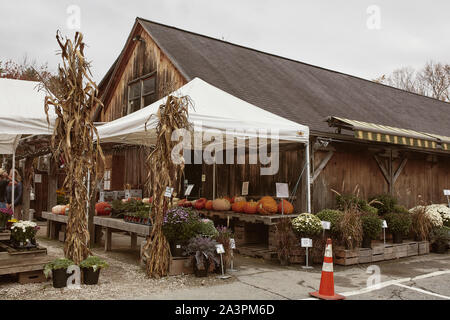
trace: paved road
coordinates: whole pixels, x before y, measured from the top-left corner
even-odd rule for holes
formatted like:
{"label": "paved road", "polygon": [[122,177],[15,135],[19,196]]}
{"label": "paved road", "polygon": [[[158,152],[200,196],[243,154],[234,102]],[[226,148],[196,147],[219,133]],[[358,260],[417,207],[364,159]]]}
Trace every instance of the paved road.
{"label": "paved road", "polygon": [[[368,274],[367,265],[360,265],[352,267],[345,267],[335,266],[334,280],[336,292],[344,295],[350,300],[396,300],[450,299],[450,254],[428,254],[430,255],[406,258],[395,261],[386,261],[376,264]],[[288,299],[292,300],[311,299],[309,292],[317,290],[320,284],[321,266],[317,265],[313,270],[306,271],[298,266],[283,268],[254,259],[241,257],[237,263],[239,271],[233,274],[238,280],[228,283],[225,279],[223,285],[215,286],[213,290],[209,287],[192,288],[174,291],[167,291],[151,296],[134,297],[138,299],[225,299]],[[379,279],[373,270],[377,271],[379,266]]]}

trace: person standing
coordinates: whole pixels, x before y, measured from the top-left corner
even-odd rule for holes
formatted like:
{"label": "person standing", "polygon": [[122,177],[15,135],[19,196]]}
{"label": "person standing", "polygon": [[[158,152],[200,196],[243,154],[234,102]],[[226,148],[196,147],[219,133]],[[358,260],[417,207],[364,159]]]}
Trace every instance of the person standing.
{"label": "person standing", "polygon": [[[22,187],[21,177],[19,173],[16,169],[11,169],[9,177],[9,184],[7,185],[6,192],[7,207],[10,208],[12,207],[12,189],[14,185],[14,218],[18,220],[22,220],[22,197],[23,185]],[[13,181],[12,175],[14,170],[15,176],[15,181]]]}
{"label": "person standing", "polygon": [[2,208],[6,208],[6,189],[9,182],[8,176],[5,170],[4,170],[0,168],[0,209]]}

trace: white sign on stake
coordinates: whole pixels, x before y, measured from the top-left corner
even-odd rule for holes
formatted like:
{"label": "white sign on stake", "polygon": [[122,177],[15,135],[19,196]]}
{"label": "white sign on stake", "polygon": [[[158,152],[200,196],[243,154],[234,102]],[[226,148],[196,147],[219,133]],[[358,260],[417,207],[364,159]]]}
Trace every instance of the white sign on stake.
{"label": "white sign on stake", "polygon": [[278,198],[289,198],[289,191],[288,184],[286,183],[276,183],[276,193]]}
{"label": "white sign on stake", "polygon": [[206,180],[206,175],[204,174],[202,174],[201,179],[202,182],[205,182]]}
{"label": "white sign on stake", "polygon": [[450,190],[446,189],[443,190],[445,196],[450,196]]}
{"label": "white sign on stake", "polygon": [[331,223],[328,221],[321,221],[323,229],[326,230],[330,230],[331,226]]}
{"label": "white sign on stake", "polygon": [[170,187],[166,187],[166,190],[164,195],[165,197],[169,197],[169,199],[172,195],[172,193],[174,189]]}
{"label": "white sign on stake", "polygon": [[387,224],[386,220],[383,220],[382,223],[382,228],[387,228],[388,227]]}
{"label": "white sign on stake", "polygon": [[249,182],[247,181],[248,182],[243,182],[242,185],[242,196],[244,196],[248,195]]}
{"label": "white sign on stake", "polygon": [[194,184],[189,184],[186,189],[185,194],[185,196],[189,196],[192,191],[192,190],[194,186]]}
{"label": "white sign on stake", "polygon": [[230,240],[230,248],[232,249],[236,249],[235,240],[234,238],[230,238],[229,242]]}
{"label": "white sign on stake", "polygon": [[216,246],[216,250],[218,254],[222,254],[226,252],[225,251],[224,248],[222,244],[217,244]]}
{"label": "white sign on stake", "polygon": [[301,238],[301,247],[312,247],[312,239],[308,238]]}

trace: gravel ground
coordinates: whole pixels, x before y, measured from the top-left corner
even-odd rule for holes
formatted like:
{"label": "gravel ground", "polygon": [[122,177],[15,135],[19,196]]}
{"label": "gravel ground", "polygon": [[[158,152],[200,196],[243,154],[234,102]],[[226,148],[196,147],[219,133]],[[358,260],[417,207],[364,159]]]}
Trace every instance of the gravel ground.
{"label": "gravel ground", "polygon": [[[5,276],[0,276],[0,299],[5,300],[17,300],[26,299],[35,300],[48,299],[52,300],[83,299],[135,299],[133,297],[158,295],[168,291],[205,286],[210,286],[221,285],[235,281],[235,277],[225,280],[217,279],[215,274],[205,278],[197,278],[193,275],[174,276],[157,279],[148,278],[136,259],[126,259],[118,253],[105,253],[101,248],[97,248],[92,251],[106,260],[110,267],[102,270],[100,275],[99,284],[93,286],[81,285],[81,289],[70,289],[66,288],[58,289],[53,288],[51,280],[44,283],[30,284],[22,285],[16,282],[16,278]],[[38,236],[38,241],[40,245],[46,247],[50,258],[63,257],[63,246],[62,242],[48,240]]]}

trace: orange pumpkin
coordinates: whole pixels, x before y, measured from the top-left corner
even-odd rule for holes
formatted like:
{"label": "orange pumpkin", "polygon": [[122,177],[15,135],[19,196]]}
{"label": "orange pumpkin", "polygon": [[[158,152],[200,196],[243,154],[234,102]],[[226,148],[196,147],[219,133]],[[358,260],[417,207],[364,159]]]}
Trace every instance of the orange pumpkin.
{"label": "orange pumpkin", "polygon": [[224,197],[221,198],[228,200],[231,204],[232,203],[232,199],[230,197],[226,196]]}
{"label": "orange pumpkin", "polygon": [[205,203],[206,205],[207,199],[205,198],[199,198],[201,199],[196,200],[194,205],[195,209],[200,210],[201,210],[205,208]]}
{"label": "orange pumpkin", "polygon": [[100,202],[95,204],[95,211],[98,216],[107,216],[111,214],[112,208],[110,204],[106,202]]}
{"label": "orange pumpkin", "polygon": [[205,204],[205,209],[208,210],[212,210],[213,208],[213,202],[212,200],[208,200]]}
{"label": "orange pumpkin", "polygon": [[232,211],[237,212],[235,213],[240,213],[244,212],[244,207],[246,203],[246,201],[238,201],[240,202],[236,202],[232,204]]}
{"label": "orange pumpkin", "polygon": [[276,202],[273,198],[269,196],[264,196],[266,197],[261,198],[259,202],[258,203],[258,213],[262,214],[263,215],[269,215],[277,213],[278,209],[278,207]]}
{"label": "orange pumpkin", "polygon": [[[292,214],[294,210],[294,208],[292,204],[288,201],[283,199],[283,200],[279,202],[278,207],[278,213],[282,213],[282,205],[283,207],[284,214]],[[282,204],[283,202],[283,206]]]}
{"label": "orange pumpkin", "polygon": [[192,207],[192,202],[185,199],[181,199],[180,202],[179,200],[177,205],[183,207]]}
{"label": "orange pumpkin", "polygon": [[244,212],[248,214],[253,214],[257,213],[258,209],[258,202],[252,201],[248,202],[247,201],[244,205]]}

